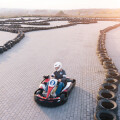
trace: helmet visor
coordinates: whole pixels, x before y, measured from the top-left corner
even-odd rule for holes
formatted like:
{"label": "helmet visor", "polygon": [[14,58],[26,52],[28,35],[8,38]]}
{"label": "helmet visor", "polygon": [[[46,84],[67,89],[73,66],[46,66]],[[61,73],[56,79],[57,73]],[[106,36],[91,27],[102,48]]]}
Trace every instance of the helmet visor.
{"label": "helmet visor", "polygon": [[60,67],[55,67],[56,72]]}

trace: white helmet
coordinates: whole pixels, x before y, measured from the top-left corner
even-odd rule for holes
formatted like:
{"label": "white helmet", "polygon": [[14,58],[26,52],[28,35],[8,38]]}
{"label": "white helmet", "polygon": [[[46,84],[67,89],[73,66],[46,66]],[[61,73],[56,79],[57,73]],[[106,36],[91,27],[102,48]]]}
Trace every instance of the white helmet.
{"label": "white helmet", "polygon": [[[60,62],[56,62],[54,65],[55,70],[58,71],[61,69],[62,69],[62,63]],[[57,70],[55,69],[58,68]]]}

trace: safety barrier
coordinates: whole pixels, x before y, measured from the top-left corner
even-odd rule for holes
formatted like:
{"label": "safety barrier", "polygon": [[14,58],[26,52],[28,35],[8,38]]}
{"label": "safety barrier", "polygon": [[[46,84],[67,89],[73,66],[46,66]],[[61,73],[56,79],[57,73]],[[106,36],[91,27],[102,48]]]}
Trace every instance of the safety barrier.
{"label": "safety barrier", "polygon": [[12,40],[7,41],[3,46],[0,46],[0,54],[1,54],[6,51],[10,49],[16,44],[22,40],[25,36],[24,32],[20,31],[19,31],[17,36]]}
{"label": "safety barrier", "polygon": [[118,86],[120,81],[120,74],[118,72],[117,68],[114,63],[112,59],[108,54],[105,45],[106,33],[115,28],[120,27],[120,24],[116,24],[116,25],[108,27],[102,30],[100,30],[100,33],[97,45],[97,50],[96,52],[98,57],[100,61],[100,63],[103,67],[105,71],[105,77],[106,77],[99,89],[99,90],[97,98],[97,103],[96,112],[94,116],[95,120],[118,120],[117,112],[118,110],[118,106],[116,102],[116,95],[118,90]]}

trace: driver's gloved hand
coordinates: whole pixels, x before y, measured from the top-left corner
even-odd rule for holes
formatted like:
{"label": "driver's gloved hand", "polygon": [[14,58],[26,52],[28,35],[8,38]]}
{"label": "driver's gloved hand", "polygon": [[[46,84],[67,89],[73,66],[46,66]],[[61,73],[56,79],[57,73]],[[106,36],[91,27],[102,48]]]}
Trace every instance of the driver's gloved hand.
{"label": "driver's gloved hand", "polygon": [[56,76],[52,74],[51,77],[55,77]]}
{"label": "driver's gloved hand", "polygon": [[49,78],[49,74],[48,76],[43,76],[44,79],[48,79]]}

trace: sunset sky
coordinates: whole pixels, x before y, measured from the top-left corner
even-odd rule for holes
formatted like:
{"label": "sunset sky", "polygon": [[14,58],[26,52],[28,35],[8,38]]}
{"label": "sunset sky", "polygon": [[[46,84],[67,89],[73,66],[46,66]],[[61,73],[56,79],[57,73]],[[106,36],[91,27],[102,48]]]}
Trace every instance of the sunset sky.
{"label": "sunset sky", "polygon": [[0,0],[0,8],[17,8],[32,9],[74,9],[89,8],[120,8],[120,0]]}

